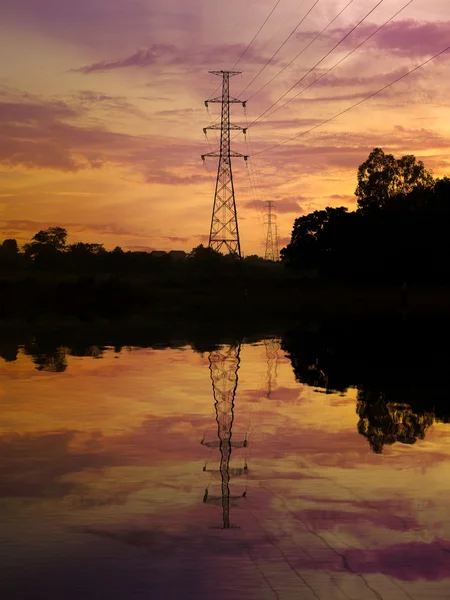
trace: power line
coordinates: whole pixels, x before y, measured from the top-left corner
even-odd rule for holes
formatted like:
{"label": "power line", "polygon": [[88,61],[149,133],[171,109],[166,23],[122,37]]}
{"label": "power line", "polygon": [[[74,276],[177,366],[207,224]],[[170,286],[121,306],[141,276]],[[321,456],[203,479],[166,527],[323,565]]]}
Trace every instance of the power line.
{"label": "power line", "polygon": [[283,142],[281,142],[270,147],[255,153],[257,155],[269,151],[293,140],[303,136],[341,116],[379,94],[395,84],[434,60],[445,53],[450,50],[450,46],[447,47],[394,80],[380,89],[372,93],[363,99],[348,107],[332,117],[329,118],[305,131],[295,135]]}
{"label": "power line", "polygon": [[387,25],[410,5],[415,0],[410,0],[392,16],[375,30],[354,48],[326,71],[312,82],[284,103],[276,108],[270,113],[265,118],[269,117],[295,99],[306,91],[327,75],[348,58]]}
{"label": "power line", "polygon": [[319,32],[299,53],[286,65],[276,74],[260,88],[249,97],[248,100],[252,98],[266,87],[271,83],[288,68],[318,39],[338,18],[355,0],[350,0],[340,12]]}
{"label": "power line", "polygon": [[345,41],[352,32],[367,19],[384,0],[379,0],[377,4],[355,25],[330,49],[314,66],[310,68],[308,72],[299,80],[266,110],[249,125],[252,126],[271,110],[271,109],[300,83],[318,66],[341,44]]}
{"label": "power line", "polygon": [[283,22],[283,25],[278,28],[273,35],[261,49],[261,53],[265,51],[265,50],[273,41],[278,35],[282,29],[284,29],[285,25],[290,24],[295,16],[299,13],[305,1],[306,0],[300,0],[300,4],[297,7],[294,12],[290,14],[287,20]]}
{"label": "power line", "polygon": [[278,6],[280,4],[281,0],[277,0],[277,1],[260,27],[248,45],[235,63],[232,68],[233,71],[237,65],[242,59],[254,42],[270,18],[271,16]]}
{"label": "power line", "polygon": [[278,48],[272,56],[263,66],[260,70],[253,78],[249,83],[241,92],[239,95],[240,96],[244,93],[259,76],[267,67],[270,63],[280,51],[286,44],[305,20],[320,0],[315,0],[314,4],[310,8],[283,42]]}
{"label": "power line", "polygon": [[[235,68],[245,55],[256,39],[282,0],[277,0],[275,4],[254,36],[250,42],[244,50],[236,61],[231,70],[234,70]],[[213,98],[221,86],[219,85],[215,90],[212,95]],[[245,10],[250,6],[251,0],[247,4]]]}

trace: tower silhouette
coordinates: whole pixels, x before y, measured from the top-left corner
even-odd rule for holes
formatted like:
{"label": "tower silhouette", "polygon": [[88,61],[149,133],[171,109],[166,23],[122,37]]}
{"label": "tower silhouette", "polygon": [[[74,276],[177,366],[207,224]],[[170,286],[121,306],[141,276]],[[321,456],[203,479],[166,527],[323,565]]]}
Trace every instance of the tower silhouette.
{"label": "tower silhouette", "polygon": [[277,227],[275,221],[275,216],[273,212],[274,201],[270,200],[266,201],[268,213],[267,214],[267,232],[266,239],[265,256],[265,260],[277,261],[279,260],[278,241],[278,232]]}
{"label": "tower silhouette", "polygon": [[225,247],[229,253],[235,254],[241,257],[241,250],[234,189],[231,161],[232,158],[240,157],[247,160],[249,156],[231,151],[230,131],[239,130],[246,134],[246,129],[230,123],[230,104],[239,103],[245,108],[247,102],[231,97],[230,98],[229,83],[230,78],[241,73],[236,71],[225,71],[210,71],[210,73],[222,77],[222,93],[220,97],[216,97],[205,101],[205,105],[208,109],[208,103],[221,103],[221,124],[212,124],[203,130],[206,136],[208,129],[220,130],[220,146],[219,150],[202,155],[202,161],[207,157],[214,157],[219,159],[209,238],[209,247],[219,252]]}
{"label": "tower silhouette", "polygon": [[[218,440],[208,441],[202,440],[201,444],[211,448],[220,448],[220,465],[219,470],[221,481],[221,494],[217,496],[210,496],[208,486],[205,490],[203,503],[221,503],[222,507],[223,529],[230,529],[230,499],[238,499],[246,496],[246,490],[240,495],[230,496],[230,475],[237,476],[247,472],[246,462],[243,468],[230,469],[230,463],[232,448],[240,448],[247,447],[247,439],[240,441],[232,440],[232,430],[234,419],[235,396],[238,384],[238,373],[240,362],[240,352],[241,344],[240,342],[229,345],[228,349],[224,347],[209,354],[210,373],[215,404]],[[205,465],[204,471],[208,470]]]}

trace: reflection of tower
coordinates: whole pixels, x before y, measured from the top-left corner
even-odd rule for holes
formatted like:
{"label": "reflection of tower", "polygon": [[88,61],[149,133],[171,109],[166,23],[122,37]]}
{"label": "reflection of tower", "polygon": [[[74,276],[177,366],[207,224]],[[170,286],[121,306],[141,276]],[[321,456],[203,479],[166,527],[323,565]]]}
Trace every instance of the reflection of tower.
{"label": "reflection of tower", "polygon": [[275,339],[265,339],[264,343],[266,351],[267,365],[267,398],[270,399],[273,387],[276,385],[277,372],[278,368],[278,362],[279,356],[278,352],[280,349],[280,344],[279,340]]}
{"label": "reflection of tower", "polygon": [[218,439],[210,442],[202,440],[202,444],[211,448],[220,448],[220,461],[221,493],[219,497],[211,496],[206,488],[203,502],[221,502],[223,514],[223,529],[230,528],[229,510],[230,506],[230,499],[245,497],[246,492],[236,497],[230,496],[230,474],[237,475],[247,472],[247,464],[241,469],[230,470],[230,461],[232,448],[241,448],[247,446],[247,440],[239,441],[232,440],[232,429],[234,418],[235,395],[238,383],[238,372],[240,361],[240,343],[232,344],[228,349],[223,348],[219,350],[211,352],[209,356],[210,372],[215,403]]}

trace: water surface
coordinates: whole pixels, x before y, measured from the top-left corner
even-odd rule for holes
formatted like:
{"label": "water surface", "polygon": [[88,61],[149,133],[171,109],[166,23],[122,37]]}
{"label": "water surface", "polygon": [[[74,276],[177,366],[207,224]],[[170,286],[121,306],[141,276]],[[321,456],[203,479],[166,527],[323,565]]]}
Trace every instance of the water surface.
{"label": "water surface", "polygon": [[[342,599],[429,600],[450,598],[450,426],[442,410],[437,410],[422,381],[414,388],[414,370],[397,387],[419,389],[426,406],[407,401],[381,378],[379,388],[354,384],[331,386],[321,364],[302,362],[303,353],[275,338],[254,343],[224,344],[202,354],[187,346],[176,348],[90,348],[87,356],[74,356],[62,347],[44,356],[25,347],[1,360],[0,489],[0,590],[4,599],[149,599]],[[436,394],[435,378],[428,378],[431,397]]]}

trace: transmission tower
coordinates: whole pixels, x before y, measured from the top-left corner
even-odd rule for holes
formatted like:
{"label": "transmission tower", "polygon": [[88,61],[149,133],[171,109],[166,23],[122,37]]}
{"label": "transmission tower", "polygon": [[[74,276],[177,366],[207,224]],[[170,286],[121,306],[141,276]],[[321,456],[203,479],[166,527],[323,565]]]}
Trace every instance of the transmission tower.
{"label": "transmission tower", "polygon": [[265,256],[265,260],[277,261],[279,260],[278,245],[278,238],[277,227],[275,221],[275,216],[272,210],[274,206],[274,201],[270,200],[266,201],[268,212],[266,216],[267,218],[267,232],[266,241]]}
{"label": "transmission tower", "polygon": [[[215,404],[218,440],[210,441],[201,440],[201,444],[211,448],[220,448],[220,465],[219,470],[221,481],[221,496],[211,496],[207,486],[203,499],[203,503],[221,503],[222,507],[223,529],[230,529],[230,500],[245,497],[246,491],[237,496],[230,496],[230,475],[240,475],[247,472],[246,462],[243,468],[230,469],[230,463],[232,448],[240,448],[247,447],[247,438],[242,441],[231,440],[234,417],[235,396],[238,383],[238,372],[240,361],[240,342],[232,345],[227,349],[223,348],[219,351],[211,352],[209,356],[210,373]],[[208,470],[205,465],[204,471]]]}
{"label": "transmission tower", "polygon": [[279,261],[280,259],[279,242],[278,229],[278,225],[275,221],[275,244],[276,260]]}
{"label": "transmission tower", "polygon": [[221,123],[208,126],[203,129],[206,137],[208,129],[220,130],[220,147],[218,151],[202,155],[202,161],[207,157],[214,157],[219,159],[209,239],[209,247],[217,251],[221,251],[223,247],[227,248],[229,253],[235,254],[241,257],[241,251],[236,208],[234,188],[232,173],[231,158],[241,157],[247,160],[249,156],[231,151],[230,131],[235,130],[241,130],[245,135],[246,129],[230,123],[230,104],[240,103],[245,108],[246,102],[229,96],[229,78],[241,73],[237,71],[210,71],[209,73],[222,77],[222,95],[205,101],[205,105],[208,109],[208,103],[221,103]]}

